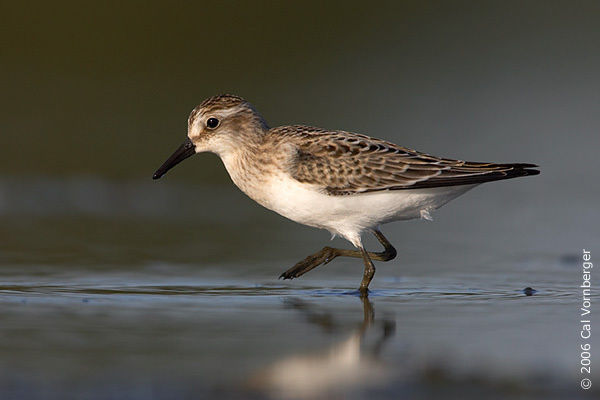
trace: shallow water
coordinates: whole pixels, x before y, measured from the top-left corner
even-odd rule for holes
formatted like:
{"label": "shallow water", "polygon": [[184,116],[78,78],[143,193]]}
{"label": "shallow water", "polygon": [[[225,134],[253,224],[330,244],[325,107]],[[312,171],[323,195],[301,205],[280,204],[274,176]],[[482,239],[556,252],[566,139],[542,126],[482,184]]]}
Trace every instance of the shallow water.
{"label": "shallow water", "polygon": [[[74,180],[3,181],[0,187],[1,246],[0,265],[0,385],[2,398],[79,398],[144,399],[218,397],[247,398],[385,398],[418,395],[469,396],[492,393],[499,398],[584,396],[579,386],[581,248],[572,247],[564,237],[544,226],[543,212],[533,207],[515,207],[481,188],[434,214],[435,222],[413,221],[388,225],[383,230],[399,250],[398,258],[388,263],[376,263],[377,271],[368,301],[359,297],[355,290],[361,278],[362,262],[341,258],[294,281],[277,280],[278,275],[301,258],[329,243],[328,234],[289,222],[255,205],[233,187],[188,186],[169,183],[116,182],[81,178]],[[581,213],[594,213],[582,203]],[[367,245],[374,248],[377,242],[368,238]],[[594,367],[592,381],[600,381]],[[334,245],[349,246],[337,238]]]}

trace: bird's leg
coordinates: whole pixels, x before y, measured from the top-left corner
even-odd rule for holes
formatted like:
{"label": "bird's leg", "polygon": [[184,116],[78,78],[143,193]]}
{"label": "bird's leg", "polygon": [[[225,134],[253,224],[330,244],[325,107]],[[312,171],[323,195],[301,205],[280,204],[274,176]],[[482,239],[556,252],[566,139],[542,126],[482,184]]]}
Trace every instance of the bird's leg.
{"label": "bird's leg", "polygon": [[360,249],[365,266],[364,275],[358,290],[360,291],[362,297],[368,296],[368,287],[374,275],[376,270],[368,252],[362,247]]}
{"label": "bird's leg", "polygon": [[[361,258],[366,262],[365,255],[372,266],[372,260],[383,261],[388,261],[394,258],[397,253],[395,249],[383,234],[378,229],[373,229],[372,232],[374,235],[384,247],[384,251],[380,252],[366,252],[362,247],[360,251],[334,248],[327,246],[316,253],[310,255],[282,274],[279,278],[287,279],[291,279],[299,277],[320,265],[328,263],[338,256],[348,257]],[[374,273],[374,266],[373,271],[370,278]],[[361,282],[361,287],[364,285]]]}
{"label": "bird's leg", "polygon": [[369,252],[367,253],[371,259],[379,261],[388,261],[393,259],[396,257],[397,253],[396,249],[392,245],[382,233],[378,229],[373,229],[372,232],[378,240],[384,247],[384,251],[376,253],[374,252]]}

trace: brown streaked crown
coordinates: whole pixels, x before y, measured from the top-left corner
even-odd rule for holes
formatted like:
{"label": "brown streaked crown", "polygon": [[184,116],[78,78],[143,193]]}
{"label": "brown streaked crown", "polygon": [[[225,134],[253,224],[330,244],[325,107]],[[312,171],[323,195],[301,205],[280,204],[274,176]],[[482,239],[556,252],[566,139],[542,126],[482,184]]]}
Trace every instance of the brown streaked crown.
{"label": "brown streaked crown", "polygon": [[267,130],[268,126],[265,120],[255,108],[251,104],[241,97],[229,94],[220,94],[206,99],[191,112],[188,119],[188,125],[192,124],[199,114],[201,113],[206,116],[208,116],[219,111],[238,108],[238,113],[234,116],[228,117],[231,119],[246,119],[248,122],[253,121],[258,124],[262,130]]}

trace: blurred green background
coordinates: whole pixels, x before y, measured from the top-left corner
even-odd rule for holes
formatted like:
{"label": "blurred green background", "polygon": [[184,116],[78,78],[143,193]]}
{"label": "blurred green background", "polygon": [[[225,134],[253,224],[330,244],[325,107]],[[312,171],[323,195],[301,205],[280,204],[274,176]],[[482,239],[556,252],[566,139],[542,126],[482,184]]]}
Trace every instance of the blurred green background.
{"label": "blurred green background", "polygon": [[[588,172],[598,179],[598,171],[582,170],[581,160],[597,163],[594,154],[599,142],[600,3],[593,1],[401,1],[397,2],[299,1],[125,1],[3,2],[0,6],[0,135],[0,177],[63,176],[95,176],[122,179],[147,178],[185,137],[188,111],[208,96],[226,92],[242,95],[255,105],[271,125],[302,123],[361,132],[437,155],[471,160],[540,162],[544,170],[574,190]],[[229,182],[216,157],[197,157],[195,166],[174,169],[169,179],[199,179],[203,182]],[[527,183],[541,186],[543,178]]]}
{"label": "blurred green background", "polygon": [[[483,186],[441,209],[433,224],[416,220],[384,226],[384,232],[397,247],[400,257],[386,265],[380,262],[372,287],[377,317],[397,321],[397,332],[381,353],[393,379],[369,393],[348,389],[340,398],[399,398],[398,394],[463,393],[466,399],[502,389],[514,398],[573,398],[579,395],[581,248],[593,251],[600,235],[600,161],[600,1],[521,1],[2,1],[0,7],[0,398],[36,399],[95,398],[232,398],[211,388],[236,388],[243,379],[271,363],[322,349],[326,354],[336,339],[312,326],[311,319],[285,306],[281,300],[299,297],[343,321],[336,338],[350,334],[367,315],[357,298],[343,294],[357,286],[362,268],[361,260],[341,259],[296,281],[276,281],[279,274],[328,242],[329,234],[293,223],[255,204],[234,187],[216,155],[195,156],[156,182],[150,176],[185,138],[188,113],[208,96],[228,92],[242,96],[255,105],[272,126],[300,123],[367,134],[435,155],[477,161],[539,163],[541,175]],[[365,238],[367,249],[379,249],[374,238]],[[529,285],[539,292],[532,297],[522,292]],[[334,246],[350,246],[336,238]]]}

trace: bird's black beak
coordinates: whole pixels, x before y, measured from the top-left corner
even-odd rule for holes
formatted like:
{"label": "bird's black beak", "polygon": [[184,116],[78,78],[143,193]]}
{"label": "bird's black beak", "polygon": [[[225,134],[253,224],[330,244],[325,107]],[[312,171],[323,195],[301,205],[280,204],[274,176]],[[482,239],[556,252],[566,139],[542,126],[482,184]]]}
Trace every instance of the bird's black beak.
{"label": "bird's black beak", "polygon": [[153,175],[152,179],[158,179],[162,177],[169,170],[182,161],[191,156],[195,154],[195,146],[189,138],[178,148],[174,152],[158,169]]}

